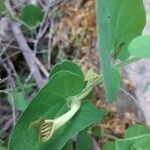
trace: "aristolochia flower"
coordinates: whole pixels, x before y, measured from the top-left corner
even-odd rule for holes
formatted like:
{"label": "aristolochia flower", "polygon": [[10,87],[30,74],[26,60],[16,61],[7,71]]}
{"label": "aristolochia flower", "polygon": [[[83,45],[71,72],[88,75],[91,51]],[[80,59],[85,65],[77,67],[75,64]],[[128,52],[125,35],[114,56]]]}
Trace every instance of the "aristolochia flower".
{"label": "aristolochia flower", "polygon": [[42,142],[44,142],[50,139],[56,130],[57,130],[70,120],[76,113],[79,109],[81,105],[81,101],[79,100],[73,100],[72,102],[71,100],[70,106],[70,110],[66,113],[59,117],[53,120],[49,119],[46,120],[42,119],[35,121],[31,124],[31,127],[36,127],[38,129],[39,135],[39,140]]}

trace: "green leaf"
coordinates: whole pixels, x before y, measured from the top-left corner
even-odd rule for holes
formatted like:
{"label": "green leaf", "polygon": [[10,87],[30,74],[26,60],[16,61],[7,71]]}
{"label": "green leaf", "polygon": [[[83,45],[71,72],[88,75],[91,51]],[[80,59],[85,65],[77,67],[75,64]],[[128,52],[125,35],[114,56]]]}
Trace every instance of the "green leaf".
{"label": "green leaf", "polygon": [[27,107],[27,102],[26,102],[24,93],[21,91],[17,91],[16,89],[13,93],[14,100],[16,108],[21,111],[24,111]]}
{"label": "green leaf", "polygon": [[146,135],[137,136],[132,138],[122,139],[116,141],[116,150],[128,150],[132,148],[134,143],[139,142],[144,139],[145,140],[146,140],[150,139],[150,134],[144,134]]}
{"label": "green leaf", "polygon": [[[105,35],[106,37],[105,31],[105,27],[103,30],[103,22],[104,20],[103,15],[99,15],[103,13],[102,10],[103,12],[102,6],[100,0],[97,0],[97,5],[96,3],[97,9],[96,8],[97,16],[97,21],[98,35],[99,51],[101,58],[101,64],[104,80],[104,85],[106,97],[107,102],[111,102],[112,100],[110,92],[111,92],[111,83],[110,85],[112,77],[111,74],[111,67],[112,67],[110,62],[108,48],[108,43],[104,42],[106,41]],[[100,30],[100,26],[102,27]],[[101,21],[102,19],[102,23]]]}
{"label": "green leaf", "polygon": [[87,129],[82,131],[78,134],[78,136],[76,142],[76,150],[91,150],[92,148],[92,136],[88,134],[88,130]]}
{"label": "green leaf", "polygon": [[32,29],[33,28],[37,27],[40,23],[42,19],[43,15],[41,8],[38,6],[34,5],[30,4],[32,5],[27,5],[22,9],[20,13],[21,13],[20,18],[21,21],[28,27]]}
{"label": "green leaf", "polygon": [[112,79],[110,85],[111,83],[111,89],[110,93],[112,101],[113,100],[115,100],[116,96],[118,93],[120,85],[121,79],[120,80],[120,75],[117,69],[116,68],[112,68],[111,73]]}
{"label": "green leaf", "polygon": [[62,149],[63,150],[73,150],[72,147],[73,149],[72,141],[70,139]]}
{"label": "green leaf", "polygon": [[96,109],[91,103],[87,102],[83,102],[80,109],[76,115],[63,126],[55,132],[55,133],[48,141],[44,143],[40,143],[38,140],[38,136],[36,131],[31,128],[29,128],[29,126],[32,122],[41,118],[52,119],[56,118],[60,116],[69,110],[66,100],[69,96],[73,96],[78,94],[82,91],[84,87],[84,83],[83,79],[79,76],[68,71],[60,71],[51,77],[51,78],[48,82],[37,94],[33,99],[21,117],[18,121],[11,135],[11,137],[9,143],[9,149],[12,150],[31,150],[29,149],[40,150],[48,149],[55,150],[60,150],[64,146],[67,141],[80,131],[94,123],[100,122],[105,114],[105,112]]}
{"label": "green leaf", "polygon": [[125,132],[125,138],[129,138],[142,135],[145,134],[150,134],[150,127],[146,127],[142,125],[137,125],[139,124],[135,125],[134,125],[128,128]]}
{"label": "green leaf", "polygon": [[109,142],[105,144],[104,143],[102,150],[116,150],[115,142]]}
{"label": "green leaf", "polygon": [[91,131],[93,136],[99,138],[103,137],[102,136],[102,134],[101,127],[99,126],[96,126],[92,127]]}
{"label": "green leaf", "polygon": [[[108,0],[110,1],[97,0],[96,2],[97,2],[96,6],[97,6],[96,10],[97,16],[97,22],[99,45],[99,51],[101,58],[101,65],[104,78],[104,85],[106,96],[107,102],[110,103],[114,100],[116,95],[115,94],[119,91],[115,91],[115,93],[112,92],[113,88],[114,89],[113,85],[119,85],[117,84],[120,82],[115,79],[118,78],[118,74],[114,70],[112,67],[110,57],[110,53],[108,52],[112,49],[113,43],[112,38],[113,40],[114,33],[113,33],[115,26],[115,22],[113,21],[117,20],[116,17],[118,8],[117,6],[120,2],[119,0],[118,3],[113,0],[113,1]],[[111,19],[112,22],[110,23],[108,19],[108,18],[110,14],[112,18]],[[114,74],[117,74],[117,77],[114,76]],[[118,87],[114,88],[117,89],[117,88]],[[113,7],[110,7],[111,6]]]}
{"label": "green leaf", "polygon": [[0,0],[0,16],[1,16],[5,9],[4,0]]}
{"label": "green leaf", "polygon": [[132,148],[134,148],[136,150],[149,150],[150,148],[150,135],[148,139],[146,139],[144,138],[139,141],[134,143],[132,146]]}
{"label": "green leaf", "polygon": [[82,78],[84,79],[84,77],[83,73],[78,65],[70,61],[66,60],[66,61],[61,62],[55,65],[52,69],[50,73],[50,77],[48,78],[50,78],[56,73],[63,70],[69,71],[78,75]]}
{"label": "green leaf", "polygon": [[[130,1],[125,0],[121,0],[119,8],[117,15],[116,25],[114,39],[114,43],[113,50],[118,50],[118,46],[122,43],[124,43],[124,44],[119,55],[119,58],[123,59],[122,60],[126,59],[129,54],[127,50],[127,47],[130,42],[136,37],[139,35],[141,35],[142,32],[146,22],[146,17],[143,2],[143,0],[128,0]],[[115,0],[117,5],[118,0]]]}
{"label": "green leaf", "polygon": [[[98,24],[100,21],[101,34],[102,38],[101,45],[103,41],[104,42],[106,47],[105,47],[107,51],[111,51],[111,50],[115,51],[119,51],[121,52],[119,57],[123,59],[127,59],[127,47],[130,42],[137,36],[141,34],[146,22],[146,17],[144,8],[143,4],[143,0],[129,0],[131,1],[123,0],[106,0],[108,1],[101,0],[97,0],[97,14]],[[105,50],[103,46],[102,48],[103,52]],[[121,47],[119,46],[122,45]]]}
{"label": "green leaf", "polygon": [[131,42],[128,47],[128,49],[131,54],[132,55],[139,58],[150,58],[150,44],[149,46],[150,40],[150,36],[148,35],[143,35],[145,36],[140,36],[131,41]]}
{"label": "green leaf", "polygon": [[6,149],[0,146],[0,150],[6,150]]}
{"label": "green leaf", "polygon": [[111,73],[112,71],[111,61],[110,56],[110,51],[119,52],[119,57],[123,60],[127,58],[128,56],[127,46],[130,41],[137,36],[141,34],[142,31],[146,21],[145,17],[145,13],[142,0],[129,0],[131,1],[123,0],[96,0],[96,6],[97,22],[99,45],[99,51],[101,58],[101,62],[102,70],[104,77],[104,85],[106,96],[108,102],[113,102],[111,101],[115,98],[111,95],[111,91],[113,88],[111,84],[112,83],[116,84],[115,83],[112,78],[113,78]]}
{"label": "green leaf", "polygon": [[17,110],[24,111],[25,110],[27,106],[27,101],[26,103],[24,92],[22,91],[17,90],[19,89],[13,89],[12,91],[12,95],[9,95],[8,98],[9,103],[12,104],[12,97],[9,96],[13,96],[13,100],[16,108]]}

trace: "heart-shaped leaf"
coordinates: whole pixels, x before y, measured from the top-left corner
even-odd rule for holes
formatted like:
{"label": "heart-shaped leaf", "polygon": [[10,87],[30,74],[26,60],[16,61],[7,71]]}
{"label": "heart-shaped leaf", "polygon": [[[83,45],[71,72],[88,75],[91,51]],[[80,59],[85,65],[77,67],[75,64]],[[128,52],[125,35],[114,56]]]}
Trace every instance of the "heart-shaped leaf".
{"label": "heart-shaped leaf", "polygon": [[[101,50],[105,50],[109,51],[113,50],[114,51],[120,51],[119,57],[122,59],[126,59],[128,55],[125,55],[128,53],[127,48],[128,44],[136,37],[141,34],[145,25],[146,21],[146,17],[143,2],[143,0],[128,0],[130,1],[124,0],[109,0],[105,1],[101,0],[97,0],[97,23],[99,24],[102,48]],[[105,45],[106,47],[103,46]]]}
{"label": "heart-shaped leaf", "polygon": [[31,123],[41,118],[50,119],[54,119],[66,113],[69,109],[66,101],[70,96],[74,96],[78,94],[83,90],[84,86],[84,80],[79,76],[75,74],[68,71],[59,71],[52,76],[48,82],[38,93],[33,99],[23,114],[18,121],[11,135],[9,143],[9,149],[12,150],[31,150],[29,149],[40,150],[48,149],[55,150],[60,150],[64,146],[67,141],[80,131],[94,123],[96,123],[100,121],[106,113],[102,111],[98,110],[89,102],[82,102],[81,107],[75,116],[59,129],[53,135],[48,141],[41,143],[38,138],[38,133],[34,129],[30,128]]}
{"label": "heart-shaped leaf", "polygon": [[146,20],[146,18],[143,4],[143,0],[108,0],[107,1],[103,0],[96,0],[96,7],[97,23],[98,35],[99,51],[98,49],[101,59],[101,66],[104,78],[104,85],[106,96],[107,102],[112,102],[114,99],[114,93],[113,96],[111,91],[113,88],[112,83],[113,83],[118,80],[113,80],[112,68],[111,61],[111,51],[113,51],[120,59],[124,60],[128,58],[129,54],[127,50],[127,46],[132,39],[141,34],[142,31],[144,27]]}
{"label": "heart-shaped leaf", "polygon": [[26,5],[21,11],[20,20],[28,27],[32,29],[33,28],[37,27],[41,21],[43,16],[43,14],[41,8],[38,6],[30,4],[31,5]]}

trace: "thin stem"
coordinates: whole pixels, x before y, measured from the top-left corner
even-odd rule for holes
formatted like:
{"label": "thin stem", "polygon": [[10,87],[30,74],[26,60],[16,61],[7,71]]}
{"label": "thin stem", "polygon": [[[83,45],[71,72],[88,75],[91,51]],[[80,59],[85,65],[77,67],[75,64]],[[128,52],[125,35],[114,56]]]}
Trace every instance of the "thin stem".
{"label": "thin stem", "polygon": [[95,86],[102,81],[103,77],[103,75],[99,75],[91,84],[87,85],[88,86],[84,89],[83,90],[77,97],[78,100],[81,100],[87,96],[94,86]]}
{"label": "thin stem", "polygon": [[106,131],[102,131],[102,135],[110,139],[114,140],[118,140],[119,138],[110,134],[105,132]]}
{"label": "thin stem", "polygon": [[122,66],[127,65],[134,62],[141,60],[140,58],[132,58],[130,59],[115,65],[116,68],[120,69]]}
{"label": "thin stem", "polygon": [[[81,100],[86,97],[94,86],[95,86],[103,80],[103,74],[100,74],[91,84],[87,85],[88,86],[84,89],[83,90],[77,97],[78,100]],[[133,58],[129,60],[127,60],[119,64],[115,65],[115,67],[119,69],[124,65],[126,65],[136,61],[141,60],[138,58]]]}

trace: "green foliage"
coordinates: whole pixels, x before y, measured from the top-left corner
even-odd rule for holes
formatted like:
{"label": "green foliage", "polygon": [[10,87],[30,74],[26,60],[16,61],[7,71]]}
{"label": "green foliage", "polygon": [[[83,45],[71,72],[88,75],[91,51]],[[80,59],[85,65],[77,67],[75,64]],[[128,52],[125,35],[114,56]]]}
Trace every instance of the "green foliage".
{"label": "green foliage", "polygon": [[[117,51],[119,47],[120,44],[123,43],[123,46],[122,46],[120,51],[119,58],[123,60],[127,58],[127,56],[129,56],[127,49],[128,44],[132,41],[131,40],[135,38],[136,36],[141,35],[142,32],[146,22],[145,12],[143,2],[142,0],[132,0],[128,1],[124,0],[118,1],[119,0],[113,0],[118,2],[113,2],[116,4],[115,8],[118,7],[117,16],[116,14],[116,19],[115,24],[116,22],[115,29],[113,50]],[[111,2],[113,3],[112,0]]]}
{"label": "green foliage", "polygon": [[95,126],[91,128],[92,135],[95,137],[100,138],[102,135],[102,131],[100,126]]}
{"label": "green foliage", "polygon": [[31,29],[37,27],[40,23],[42,19],[43,15],[41,8],[38,6],[34,5],[30,4],[32,5],[27,5],[22,9],[20,13],[21,13],[20,18],[20,19],[24,24],[25,25],[29,28]]}
{"label": "green foliage", "polygon": [[114,80],[113,78],[111,61],[110,56],[110,51],[114,51],[115,55],[119,56],[120,59],[125,60],[128,56],[127,46],[132,39],[141,34],[142,31],[145,24],[145,13],[142,0],[132,0],[128,1],[124,0],[110,0],[106,1],[102,0],[96,0],[96,4],[97,23],[99,42],[99,51],[101,58],[101,63],[104,79],[104,84],[107,101],[108,102],[112,102],[117,92],[113,93],[112,90],[115,87],[112,87],[112,82],[114,85],[118,85],[118,80]]}
{"label": "green foliage", "polygon": [[[24,86],[22,91],[14,90],[13,95],[16,107],[20,110],[25,110],[14,128],[9,141],[9,150],[48,150],[46,149],[55,150],[72,150],[72,144],[71,139],[76,135],[77,138],[76,143],[76,149],[79,150],[85,149],[86,150],[91,149],[92,143],[91,135],[88,135],[87,130],[83,130],[88,127],[101,121],[106,114],[106,112],[98,109],[89,101],[89,95],[93,87],[103,79],[107,102],[112,103],[115,99],[120,87],[120,77],[119,72],[117,69],[120,64],[115,66],[116,59],[119,59],[125,62],[131,60],[127,60],[130,54],[139,58],[150,57],[149,44],[150,40],[149,36],[139,36],[141,33],[145,24],[145,12],[142,0],[129,0],[131,1],[123,0],[96,0],[96,9],[98,33],[99,53],[101,57],[101,66],[103,75],[99,75],[90,70],[85,76],[79,67],[79,66],[69,61],[64,61],[55,65],[51,71],[47,83],[33,98],[27,108],[24,98]],[[140,125],[134,125],[126,130],[125,135],[125,139],[119,139],[113,142],[109,142],[103,146],[103,150],[144,150],[148,150],[150,146],[148,141],[150,141],[150,129]],[[36,28],[42,20],[43,14],[40,7],[33,5],[27,5],[21,10],[20,21],[30,29]],[[51,133],[45,139],[47,140],[41,140],[41,138],[47,131]],[[93,132],[97,137],[101,136],[99,129],[97,134]],[[75,107],[71,107],[73,102],[79,105],[72,105]],[[63,118],[59,122],[59,118]],[[65,119],[67,121],[62,124]],[[58,124],[59,128],[55,128]],[[66,117],[70,116],[69,119]]]}
{"label": "green foliage", "polygon": [[149,150],[150,148],[150,135],[148,139],[146,138],[141,139],[140,141],[136,142],[131,146],[133,148],[131,149],[138,150]]}
{"label": "green foliage", "polygon": [[[122,44],[121,50],[119,51],[128,51],[127,50],[128,43],[137,36],[141,34],[146,22],[145,12],[142,0],[132,0],[128,1],[124,0],[110,0],[106,1],[102,0],[98,0],[100,1],[97,1],[97,16],[98,22],[96,23],[100,24],[101,31],[101,35],[104,39],[102,40],[104,41],[106,45],[106,49],[109,51],[113,50],[114,51],[118,51],[121,44]],[[126,59],[126,55],[124,55],[125,52],[123,52],[123,55],[122,54],[123,59]]]}
{"label": "green foliage", "polygon": [[48,78],[50,78],[56,73],[62,70],[64,70],[69,71],[78,75],[82,78],[84,79],[84,77],[83,73],[79,67],[79,66],[70,61],[66,60],[68,61],[64,61],[60,63],[57,63],[52,69],[50,73],[50,77]]}
{"label": "green foliage", "polygon": [[0,16],[1,16],[5,9],[4,0],[0,0]]}
{"label": "green foliage", "polygon": [[109,85],[111,88],[110,92],[111,98],[113,101],[116,97],[116,94],[117,96],[119,89],[121,80],[120,82],[120,75],[117,69],[116,68],[112,68],[111,73],[112,78],[111,82],[112,80],[111,84],[110,82],[111,86]]}
{"label": "green foliage", "polygon": [[22,91],[18,91],[17,89],[15,90],[13,90],[13,97],[15,104],[15,105],[17,109],[17,110],[24,111],[25,110],[27,106],[27,102],[26,102],[24,93]]}
{"label": "green foliage", "polygon": [[148,35],[143,35],[145,36],[140,36],[136,38],[129,44],[128,49],[131,54],[132,55],[139,58],[150,58],[150,44],[149,46],[150,40],[150,36]]}
{"label": "green foliage", "polygon": [[[135,147],[136,145],[133,144],[138,143],[142,140],[145,141],[150,140],[150,134],[146,134],[144,135],[143,135],[131,138],[117,140],[116,143],[116,150],[137,150],[139,149],[134,149],[133,146]],[[142,149],[141,149],[139,150],[144,150]]]}
{"label": "green foliage", "polygon": [[64,147],[63,146],[62,150],[72,150],[73,145],[72,147],[72,141],[70,141],[72,140],[68,141]]}
{"label": "green foliage", "polygon": [[92,148],[92,137],[93,136],[89,135],[87,130],[82,130],[84,131],[81,131],[77,137],[76,144],[76,150],[91,150]]}
{"label": "green foliage", "polygon": [[105,144],[104,145],[102,149],[103,150],[116,150],[115,142],[109,142]]}
{"label": "green foliage", "polygon": [[6,149],[0,146],[0,150],[6,150]]}
{"label": "green foliage", "polygon": [[134,125],[130,127],[125,131],[125,139],[120,139],[116,141],[116,150],[121,150],[119,149],[126,150],[128,149],[133,150],[149,150],[149,145],[148,141],[150,141],[150,128],[148,127],[147,127],[140,125]]}
{"label": "green foliage", "polygon": [[80,131],[89,126],[98,122],[102,120],[102,119],[106,113],[95,108],[91,103],[86,101],[82,102],[81,107],[77,113],[77,114],[72,117],[66,124],[56,131],[52,137],[46,142],[42,143],[39,141],[39,137],[37,131],[30,127],[31,123],[39,119],[54,119],[64,114],[69,110],[68,105],[68,100],[70,100],[83,91],[85,87],[85,83],[83,79],[77,74],[64,70],[60,69],[61,71],[56,72],[49,80],[47,84],[41,89],[33,99],[25,111],[19,119],[11,135],[9,143],[9,150],[26,150],[33,149],[44,150],[42,149],[60,150],[64,146],[67,141]]}

